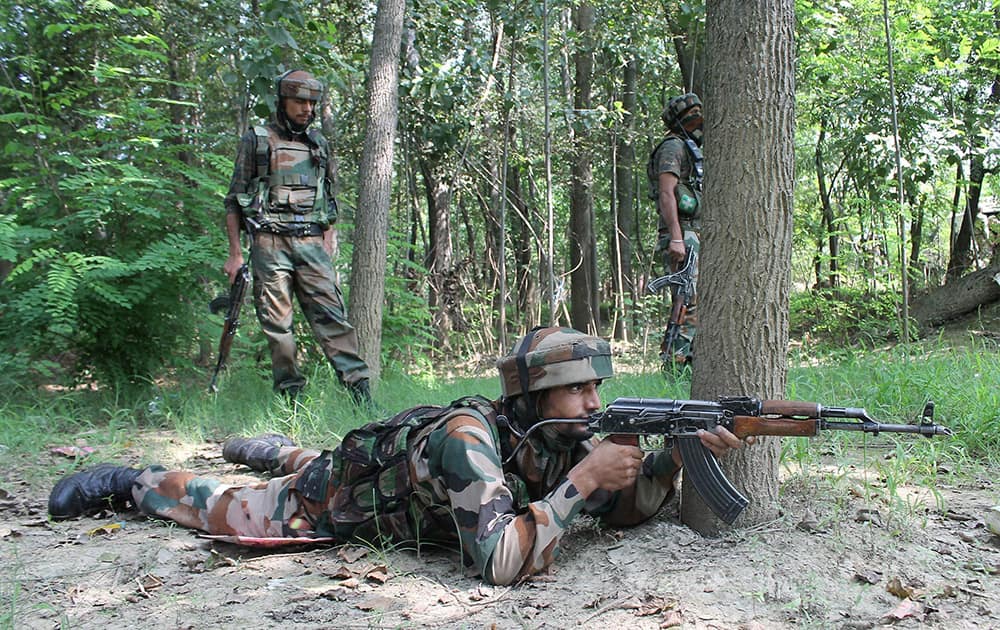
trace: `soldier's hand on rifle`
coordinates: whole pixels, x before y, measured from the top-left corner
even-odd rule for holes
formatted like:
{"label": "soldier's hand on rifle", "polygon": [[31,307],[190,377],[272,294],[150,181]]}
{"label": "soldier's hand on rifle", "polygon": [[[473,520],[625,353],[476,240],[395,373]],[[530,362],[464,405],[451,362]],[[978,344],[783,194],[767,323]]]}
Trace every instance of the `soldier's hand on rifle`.
{"label": "soldier's hand on rifle", "polygon": [[[746,437],[745,441],[740,439],[723,427],[718,426],[714,428],[714,432],[701,429],[697,430],[697,435],[703,445],[711,451],[716,458],[720,458],[725,456],[732,450],[741,448],[745,445],[753,445],[757,439],[753,436]],[[682,466],[681,456],[679,450],[675,448],[672,453],[672,457],[678,466]]]}
{"label": "soldier's hand on rifle", "polygon": [[673,264],[673,271],[678,271],[684,262],[686,257],[686,247],[683,239],[675,239],[671,238],[667,252]]}
{"label": "soldier's hand on rifle", "polygon": [[236,276],[244,262],[244,258],[241,251],[240,253],[233,254],[229,256],[224,264],[223,271],[228,277],[230,285],[235,282]]}
{"label": "soldier's hand on rifle", "polygon": [[596,489],[600,488],[610,491],[616,491],[633,485],[642,469],[643,451],[636,446],[618,444],[606,439],[601,442],[566,475],[574,484],[583,496],[587,497]]}

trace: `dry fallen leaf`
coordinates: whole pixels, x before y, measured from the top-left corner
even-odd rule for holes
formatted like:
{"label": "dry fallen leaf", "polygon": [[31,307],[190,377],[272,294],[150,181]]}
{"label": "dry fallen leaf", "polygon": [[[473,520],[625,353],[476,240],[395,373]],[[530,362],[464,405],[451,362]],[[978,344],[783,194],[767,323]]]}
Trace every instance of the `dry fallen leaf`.
{"label": "dry fallen leaf", "polygon": [[683,616],[680,611],[674,610],[670,610],[664,617],[659,626],[661,629],[681,626],[684,622]]}
{"label": "dry fallen leaf", "polygon": [[915,585],[904,585],[898,577],[893,577],[887,582],[886,590],[890,593],[901,599],[913,599],[923,592]]}
{"label": "dry fallen leaf", "polygon": [[372,568],[365,573],[365,579],[373,581],[379,584],[384,584],[393,576],[383,564]]}
{"label": "dry fallen leaf", "polygon": [[396,603],[392,598],[376,595],[366,599],[362,602],[355,605],[356,608],[366,612],[377,611],[383,612],[388,610]]}
{"label": "dry fallen leaf", "polygon": [[861,509],[856,514],[855,521],[863,523],[871,523],[876,526],[882,526],[882,518],[880,512],[876,509]]}
{"label": "dry fallen leaf", "polygon": [[94,537],[100,534],[107,536],[112,536],[123,527],[121,523],[110,523],[108,524],[102,525],[87,531],[88,537]]}
{"label": "dry fallen leaf", "polygon": [[924,609],[923,605],[910,599],[905,599],[879,621],[886,623],[890,623],[911,617],[916,618],[923,615]]}
{"label": "dry fallen leaf", "polygon": [[96,449],[89,446],[59,446],[50,448],[50,453],[66,457],[75,458],[82,457],[94,453]]}
{"label": "dry fallen leaf", "polygon": [[802,531],[809,532],[809,533],[822,531],[816,516],[809,510],[806,509],[800,522],[796,524],[796,528]]}
{"label": "dry fallen leaf", "polygon": [[359,546],[346,546],[339,549],[337,556],[349,563],[355,562],[369,553],[369,549]]}
{"label": "dry fallen leaf", "polygon": [[881,572],[872,570],[868,571],[857,571],[854,576],[855,581],[872,585],[876,584],[881,581],[882,576]]}

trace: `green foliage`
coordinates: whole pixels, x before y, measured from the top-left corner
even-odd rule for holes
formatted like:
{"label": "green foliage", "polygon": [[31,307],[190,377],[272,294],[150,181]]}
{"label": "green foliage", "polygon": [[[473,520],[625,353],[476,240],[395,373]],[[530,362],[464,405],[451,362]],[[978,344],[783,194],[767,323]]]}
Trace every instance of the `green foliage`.
{"label": "green foliage", "polygon": [[[979,460],[995,465],[1000,453],[1000,434],[997,430],[1000,405],[1000,359],[995,342],[973,342],[966,347],[950,347],[933,342],[866,351],[857,351],[827,365],[795,368],[789,371],[788,398],[812,400],[833,406],[863,406],[879,421],[894,423],[913,422],[929,399],[936,403],[936,420],[957,433],[953,438],[928,440],[905,437],[879,436],[878,440],[897,439],[910,451],[951,461]],[[864,436],[840,434],[840,440],[864,440]]]}
{"label": "green foliage", "polygon": [[173,116],[193,105],[173,97],[177,85],[167,85],[141,70],[166,62],[163,39],[142,31],[139,23],[158,20],[156,13],[142,9],[121,9],[111,4],[93,4],[79,15],[57,3],[50,24],[41,15],[21,14],[25,36],[46,48],[59,38],[74,51],[89,50],[96,62],[83,68],[58,55],[43,57],[28,53],[12,57],[9,90],[0,96],[9,114],[0,133],[6,159],[0,186],[0,257],[13,265],[0,287],[0,361],[12,370],[4,378],[16,379],[29,374],[50,379],[57,364],[67,369],[66,375],[112,382],[151,376],[190,346],[192,321],[203,313],[206,292],[201,279],[216,272],[219,242],[206,236],[215,226],[225,174],[191,161],[184,143],[197,141]]}
{"label": "green foliage", "polygon": [[837,291],[823,290],[795,293],[790,298],[790,339],[801,339],[807,350],[841,348],[860,345],[868,348],[899,337],[900,327],[898,312],[897,296],[885,291],[873,294],[859,289],[842,289]]}

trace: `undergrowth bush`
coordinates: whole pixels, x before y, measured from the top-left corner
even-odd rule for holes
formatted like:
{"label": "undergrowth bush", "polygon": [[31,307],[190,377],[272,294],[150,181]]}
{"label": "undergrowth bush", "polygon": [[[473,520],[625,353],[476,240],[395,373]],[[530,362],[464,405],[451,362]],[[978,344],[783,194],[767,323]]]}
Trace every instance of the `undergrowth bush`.
{"label": "undergrowth bush", "polygon": [[842,348],[846,346],[860,345],[868,347],[899,338],[900,330],[897,301],[898,295],[887,292],[873,293],[859,289],[842,288],[835,290],[828,289],[795,293],[790,298],[790,338],[806,340],[811,347]]}

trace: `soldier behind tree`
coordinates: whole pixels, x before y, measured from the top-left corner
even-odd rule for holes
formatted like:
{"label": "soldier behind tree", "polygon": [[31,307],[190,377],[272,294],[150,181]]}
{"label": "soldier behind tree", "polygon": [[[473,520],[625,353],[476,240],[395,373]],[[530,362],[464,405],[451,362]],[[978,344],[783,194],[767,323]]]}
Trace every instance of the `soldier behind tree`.
{"label": "soldier behind tree", "polygon": [[[687,248],[694,251],[692,272],[696,286],[702,210],[701,197],[703,166],[701,147],[703,136],[702,104],[698,96],[691,92],[671,99],[661,115],[669,134],[652,152],[647,167],[651,198],[655,201],[658,214],[658,233],[657,252],[661,257],[665,273],[675,272],[685,259]],[[686,364],[693,360],[693,344],[697,327],[696,290],[691,296],[684,325],[672,348],[666,348],[666,335],[661,343],[661,359],[665,365]]]}

